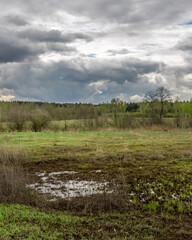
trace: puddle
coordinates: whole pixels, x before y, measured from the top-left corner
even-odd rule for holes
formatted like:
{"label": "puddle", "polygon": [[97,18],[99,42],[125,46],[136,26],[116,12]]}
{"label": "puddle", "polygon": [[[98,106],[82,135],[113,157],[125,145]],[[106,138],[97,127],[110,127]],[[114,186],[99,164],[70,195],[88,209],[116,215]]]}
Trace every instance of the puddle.
{"label": "puddle", "polygon": [[69,174],[76,174],[79,172],[71,171],[63,171],[59,172],[55,172],[49,173],[49,176],[53,176],[58,175],[67,174],[71,175]]}
{"label": "puddle", "polygon": [[79,172],[71,171],[62,171],[58,172],[53,172],[49,173],[43,172],[36,172],[35,175],[39,176],[37,177],[42,177],[46,175],[47,174],[49,176],[60,175],[64,174],[65,175],[76,174]]}
{"label": "puddle", "polygon": [[71,175],[78,174],[78,172],[70,171],[63,171],[61,172],[53,172],[49,173],[45,172],[36,172],[35,174],[39,179],[39,181],[33,184],[28,184],[27,187],[47,195],[50,201],[53,201],[59,198],[68,199],[70,199],[76,197],[80,197],[87,196],[95,194],[100,194],[104,192],[109,192],[107,188],[109,183],[107,182],[85,181],[78,181],[78,179],[74,180],[67,180],[61,181],[60,178],[63,175]]}

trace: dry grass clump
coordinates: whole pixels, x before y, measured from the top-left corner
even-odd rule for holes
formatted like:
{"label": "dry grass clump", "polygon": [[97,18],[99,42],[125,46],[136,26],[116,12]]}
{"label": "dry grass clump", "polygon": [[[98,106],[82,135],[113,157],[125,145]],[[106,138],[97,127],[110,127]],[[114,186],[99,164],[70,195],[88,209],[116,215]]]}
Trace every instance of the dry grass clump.
{"label": "dry grass clump", "polygon": [[20,201],[25,191],[25,185],[26,181],[25,176],[22,170],[13,166],[9,166],[1,165],[0,168],[0,197],[2,202],[14,202],[15,200]]}
{"label": "dry grass clump", "polygon": [[13,146],[5,145],[1,145],[0,148],[0,165],[13,166],[18,166],[25,162],[27,162],[26,161],[28,157],[26,151],[22,148],[24,147],[18,146]]}
{"label": "dry grass clump", "polygon": [[27,190],[25,186],[27,182],[27,178],[25,173],[24,172],[22,167],[22,163],[26,161],[27,157],[27,154],[22,147],[15,146],[1,145],[0,148],[0,201],[2,202],[15,203],[28,203],[32,201],[31,194],[28,189]]}

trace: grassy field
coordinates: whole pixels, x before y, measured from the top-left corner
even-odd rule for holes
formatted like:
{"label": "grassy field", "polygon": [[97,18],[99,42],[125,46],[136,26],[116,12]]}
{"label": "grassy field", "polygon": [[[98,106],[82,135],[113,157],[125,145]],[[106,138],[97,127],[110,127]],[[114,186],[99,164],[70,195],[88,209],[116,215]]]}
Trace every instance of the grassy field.
{"label": "grassy field", "polygon": [[32,206],[24,206],[21,201],[14,200],[7,203],[3,202],[0,206],[0,239],[192,239],[192,223],[191,219],[192,209],[192,130],[170,130],[148,131],[141,130],[127,131],[94,131],[64,132],[48,132],[36,133],[32,132],[12,133],[0,133],[0,145],[14,149],[19,148],[26,154],[27,158],[20,163],[24,172],[32,175],[38,172],[44,171],[48,173],[63,171],[76,171],[78,176],[68,176],[80,180],[108,181],[113,192],[109,194],[99,194],[87,197],[83,197],[72,200],[60,200],[55,203],[47,202],[43,199],[35,202],[25,200],[23,204]]}

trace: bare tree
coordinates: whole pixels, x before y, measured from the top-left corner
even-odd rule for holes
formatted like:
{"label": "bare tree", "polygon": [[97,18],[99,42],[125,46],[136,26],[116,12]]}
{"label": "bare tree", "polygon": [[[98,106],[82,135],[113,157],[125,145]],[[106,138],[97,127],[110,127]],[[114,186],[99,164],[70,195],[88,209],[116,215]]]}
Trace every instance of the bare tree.
{"label": "bare tree", "polygon": [[171,94],[169,90],[164,87],[160,87],[155,90],[156,91],[151,91],[145,94],[145,99],[148,103],[149,101],[150,111],[152,112],[150,112],[153,119],[157,119],[158,115],[159,117],[159,121],[161,124],[163,116],[163,115],[165,112],[165,106],[167,103],[171,98]]}
{"label": "bare tree", "polygon": [[158,100],[160,103],[161,108],[160,109],[160,122],[162,122],[162,118],[164,113],[166,103],[171,99],[171,94],[169,90],[163,87],[159,87],[156,91],[156,95]]}

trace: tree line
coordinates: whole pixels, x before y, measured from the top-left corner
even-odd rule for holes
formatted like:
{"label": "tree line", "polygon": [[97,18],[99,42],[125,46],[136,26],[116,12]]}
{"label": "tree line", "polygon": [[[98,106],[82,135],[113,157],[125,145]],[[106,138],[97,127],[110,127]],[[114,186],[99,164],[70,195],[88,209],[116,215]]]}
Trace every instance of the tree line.
{"label": "tree line", "polygon": [[[169,90],[163,87],[160,87],[153,91],[147,92],[142,102],[126,102],[116,98],[113,99],[109,102],[99,104],[77,103],[58,103],[36,102],[30,102],[18,101],[8,102],[0,101],[0,120],[1,126],[5,123],[9,125],[9,129],[12,130],[22,131],[23,127],[26,122],[30,123],[30,126],[33,131],[40,131],[47,126],[50,121],[58,121],[62,120],[66,121],[71,120],[83,120],[86,125],[93,128],[95,126],[109,126],[119,128],[139,127],[137,125],[144,125],[165,124],[168,118],[173,119],[175,127],[180,127],[184,126],[185,119],[188,119],[188,126],[192,126],[192,101],[178,101],[180,100],[173,101]],[[67,129],[67,125],[65,125],[65,129]]]}

